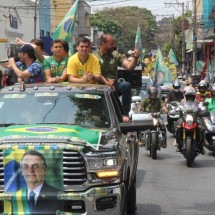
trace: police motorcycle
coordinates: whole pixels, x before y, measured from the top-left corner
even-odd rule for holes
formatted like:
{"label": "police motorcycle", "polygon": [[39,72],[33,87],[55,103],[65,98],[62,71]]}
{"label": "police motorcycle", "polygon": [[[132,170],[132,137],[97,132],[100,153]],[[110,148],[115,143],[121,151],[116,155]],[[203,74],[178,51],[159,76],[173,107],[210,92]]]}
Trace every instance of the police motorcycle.
{"label": "police motorcycle", "polygon": [[[178,148],[179,152],[181,152],[186,160],[187,167],[192,167],[193,162],[196,157],[201,153],[204,154],[203,144],[204,140],[204,137],[203,128],[199,117],[204,116],[204,111],[199,107],[199,103],[195,102],[194,103],[195,97],[195,90],[189,89],[185,94],[186,101],[179,105],[180,106],[176,109],[179,113],[180,117],[176,124],[176,139],[178,144]],[[175,106],[177,106],[177,103],[175,103]]]}
{"label": "police motorcycle", "polygon": [[[132,122],[138,122],[145,124],[151,125],[152,126],[148,129],[138,133],[138,136],[139,142],[146,150],[150,152],[150,157],[151,155],[152,159],[157,159],[157,151],[161,149],[161,147],[166,148],[166,130],[165,126],[161,117],[161,112],[145,112],[137,113],[137,107],[140,101],[136,95],[132,99],[134,105],[131,109],[130,113],[130,117],[132,120]],[[156,92],[152,92],[151,87],[147,90],[150,91],[156,98],[157,96],[157,90],[154,86]]]}
{"label": "police motorcycle", "polygon": [[141,121],[142,123],[146,124],[150,124],[152,125],[150,129],[143,131],[139,133],[139,140],[142,144],[142,145],[146,150],[150,152],[150,157],[151,155],[152,159],[157,159],[157,151],[161,149],[165,143],[166,141],[166,132],[162,131],[161,128],[161,120],[162,120],[160,116],[161,112],[157,112],[155,113],[134,113],[131,115],[132,121],[133,122]]}

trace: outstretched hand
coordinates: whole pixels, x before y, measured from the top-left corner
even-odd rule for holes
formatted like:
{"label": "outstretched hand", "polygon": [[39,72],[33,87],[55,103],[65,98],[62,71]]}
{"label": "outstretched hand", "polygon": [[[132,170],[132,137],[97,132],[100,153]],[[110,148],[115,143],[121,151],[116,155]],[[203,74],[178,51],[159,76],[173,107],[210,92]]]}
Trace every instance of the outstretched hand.
{"label": "outstretched hand", "polygon": [[25,44],[24,41],[23,41],[19,38],[17,37],[15,41],[17,43],[15,44],[21,45]]}

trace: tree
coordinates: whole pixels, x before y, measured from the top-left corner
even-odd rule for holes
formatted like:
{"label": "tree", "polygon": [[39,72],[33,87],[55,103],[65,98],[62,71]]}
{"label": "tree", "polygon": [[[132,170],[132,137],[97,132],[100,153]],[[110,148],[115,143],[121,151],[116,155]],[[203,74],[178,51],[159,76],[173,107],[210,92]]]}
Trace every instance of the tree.
{"label": "tree", "polygon": [[134,43],[136,34],[137,26],[140,25],[142,44],[142,48],[147,48],[150,41],[154,39],[154,35],[150,29],[157,29],[157,24],[155,18],[150,11],[144,8],[140,8],[135,6],[131,7],[120,7],[111,9],[107,8],[99,11],[92,16],[91,21],[91,25],[97,27],[99,31],[112,34],[115,37],[119,50],[123,52],[126,52],[131,49],[132,51],[134,48]]}

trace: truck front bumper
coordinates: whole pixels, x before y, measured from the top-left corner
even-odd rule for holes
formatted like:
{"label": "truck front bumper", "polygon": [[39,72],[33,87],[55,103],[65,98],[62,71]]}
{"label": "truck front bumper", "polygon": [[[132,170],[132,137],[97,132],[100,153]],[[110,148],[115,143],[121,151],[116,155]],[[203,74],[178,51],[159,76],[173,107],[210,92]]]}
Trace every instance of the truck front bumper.
{"label": "truck front bumper", "polygon": [[68,209],[62,213],[63,215],[66,211],[69,214],[74,214],[72,213],[83,215],[90,215],[94,214],[103,215],[109,215],[111,212],[111,215],[118,215],[122,214],[124,198],[125,189],[125,185],[124,184],[120,184],[118,185],[111,186],[95,187],[91,188],[84,192],[74,192],[72,191],[64,192],[59,195],[59,199],[64,201],[65,208]]}

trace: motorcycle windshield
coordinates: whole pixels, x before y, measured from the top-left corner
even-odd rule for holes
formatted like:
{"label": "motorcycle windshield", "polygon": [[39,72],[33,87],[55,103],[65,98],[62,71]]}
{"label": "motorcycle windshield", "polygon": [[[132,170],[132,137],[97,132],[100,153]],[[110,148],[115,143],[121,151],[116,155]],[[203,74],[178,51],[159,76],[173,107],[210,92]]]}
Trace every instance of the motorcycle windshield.
{"label": "motorcycle windshield", "polygon": [[180,106],[182,107],[180,107],[183,111],[188,113],[189,112],[193,113],[191,112],[197,112],[199,109],[198,103],[194,102],[186,102],[182,105]]}
{"label": "motorcycle windshield", "polygon": [[212,124],[215,124],[215,111],[211,111],[213,112],[210,112],[210,117]]}

